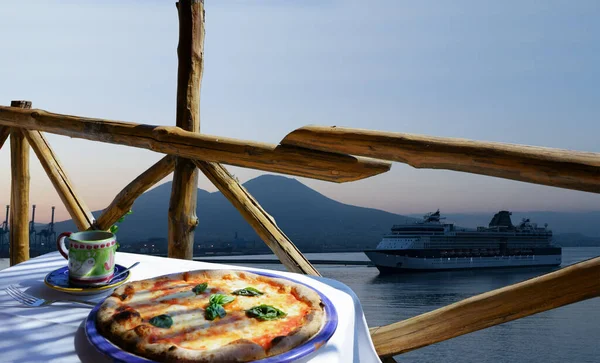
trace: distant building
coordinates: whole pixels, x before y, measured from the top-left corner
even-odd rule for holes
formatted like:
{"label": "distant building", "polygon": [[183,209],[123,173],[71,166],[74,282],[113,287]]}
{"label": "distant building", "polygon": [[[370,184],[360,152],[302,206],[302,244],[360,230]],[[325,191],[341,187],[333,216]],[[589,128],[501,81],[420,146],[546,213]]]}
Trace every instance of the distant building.
{"label": "distant building", "polygon": [[163,238],[150,238],[145,241],[134,242],[130,243],[123,242],[119,248],[119,251],[126,252],[145,254],[152,255],[167,255],[168,245],[167,239]]}

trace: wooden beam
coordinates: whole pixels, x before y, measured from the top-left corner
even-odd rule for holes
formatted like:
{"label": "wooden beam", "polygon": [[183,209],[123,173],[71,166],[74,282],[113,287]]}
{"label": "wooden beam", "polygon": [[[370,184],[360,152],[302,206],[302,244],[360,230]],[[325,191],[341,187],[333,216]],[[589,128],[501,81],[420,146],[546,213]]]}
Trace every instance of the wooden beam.
{"label": "wooden beam", "polygon": [[145,171],[130,183],[116,196],[112,202],[102,213],[95,222],[95,229],[107,230],[130,210],[135,200],[141,195],[155,184],[170,174],[174,170],[175,164],[175,157],[171,155],[167,155]]}
{"label": "wooden beam", "polygon": [[[29,162],[29,145],[21,130],[17,128],[13,128],[10,132],[11,158],[11,188],[10,211],[10,266],[29,260],[29,193],[30,185]],[[11,107],[27,108],[31,108],[31,101],[11,101]]]}
{"label": "wooden beam", "polygon": [[405,163],[417,168],[445,169],[472,173],[595,193],[600,193],[600,153],[582,152],[549,148],[467,140],[463,139],[435,137],[338,127],[307,126],[291,132],[283,139],[282,144],[315,149],[325,151],[352,154]]}
{"label": "wooden beam", "polygon": [[475,296],[424,314],[386,326],[371,329],[371,336],[375,347],[379,355],[385,357],[407,352],[422,347],[475,331],[577,302],[600,296],[600,256],[523,282]]}
{"label": "wooden beam", "polygon": [[8,138],[10,134],[10,127],[4,126],[0,126],[0,150]]}
{"label": "wooden beam", "polygon": [[53,151],[45,137],[38,131],[21,129],[35,153],[47,175],[78,229],[84,231],[93,226],[94,218],[90,210],[76,191],[56,155]]}
{"label": "wooden beam", "polygon": [[388,171],[390,167],[389,163],[371,159],[288,146],[283,146],[205,135],[183,130],[173,126],[157,126],[55,114],[40,110],[23,110],[0,106],[0,125],[38,130],[71,137],[148,149],[162,153],[226,164],[341,183],[363,179]]}
{"label": "wooden beam", "polygon": [[213,163],[200,161],[195,161],[196,165],[233,205],[261,238],[277,256],[282,263],[289,271],[308,275],[321,276],[320,274],[310,263],[287,236],[283,232],[277,225],[275,221],[247,191],[244,187],[237,182],[228,172],[224,167],[217,163]]}
{"label": "wooden beam", "polygon": [[[180,0],[177,4],[179,23],[178,66],[176,115],[176,125],[184,130],[196,133],[200,132],[200,90],[203,70],[204,30],[204,1],[190,0]],[[194,233],[198,220],[196,213],[198,178],[198,171],[190,159],[177,157],[174,172],[168,215],[168,253],[169,257],[192,259],[193,255]]]}

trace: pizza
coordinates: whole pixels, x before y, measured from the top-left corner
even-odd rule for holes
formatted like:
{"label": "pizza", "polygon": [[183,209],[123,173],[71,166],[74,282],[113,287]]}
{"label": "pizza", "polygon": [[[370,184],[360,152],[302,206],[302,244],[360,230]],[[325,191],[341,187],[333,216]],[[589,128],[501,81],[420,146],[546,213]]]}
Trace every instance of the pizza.
{"label": "pizza", "polygon": [[304,285],[280,278],[275,278],[237,270],[202,270],[174,274],[128,283],[118,288],[101,305],[97,314],[96,326],[101,335],[124,350],[154,360],[164,362],[247,362],[284,353],[305,342],[319,332],[325,321],[323,304],[318,293]]}

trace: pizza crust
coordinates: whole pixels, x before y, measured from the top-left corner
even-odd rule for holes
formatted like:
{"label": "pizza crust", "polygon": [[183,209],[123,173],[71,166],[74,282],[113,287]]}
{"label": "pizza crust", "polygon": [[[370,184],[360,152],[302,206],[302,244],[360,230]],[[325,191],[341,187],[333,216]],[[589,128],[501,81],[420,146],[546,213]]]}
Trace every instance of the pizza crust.
{"label": "pizza crust", "polygon": [[178,347],[167,352],[165,361],[173,361],[185,363],[232,362],[246,362],[261,359],[267,356],[263,348],[259,345],[249,340],[241,339],[233,342],[218,349],[206,352],[199,352],[194,350]]}
{"label": "pizza crust", "polygon": [[[244,271],[234,270],[201,270],[167,275],[147,280],[131,282],[116,289],[112,295],[107,298],[98,311],[97,318],[97,327],[101,334],[123,349],[157,361],[174,362],[246,362],[284,353],[305,342],[319,332],[325,321],[323,306],[319,294],[305,286],[285,279],[268,277]],[[274,337],[266,349],[249,339],[240,339],[215,349],[205,350],[191,349],[167,342],[149,342],[149,338],[155,328],[144,322],[139,313],[128,305],[138,291],[151,289],[157,282],[166,284],[172,281],[185,281],[243,279],[254,279],[272,285],[279,286],[279,292],[292,294],[296,299],[305,303],[309,308],[302,325],[296,328],[286,335]]]}
{"label": "pizza crust", "polygon": [[298,328],[291,334],[284,336],[279,336],[274,338],[271,343],[271,347],[267,353],[270,357],[276,355],[286,352],[310,339],[313,336],[321,329],[324,312],[318,310],[314,310],[306,316],[307,322],[302,327]]}

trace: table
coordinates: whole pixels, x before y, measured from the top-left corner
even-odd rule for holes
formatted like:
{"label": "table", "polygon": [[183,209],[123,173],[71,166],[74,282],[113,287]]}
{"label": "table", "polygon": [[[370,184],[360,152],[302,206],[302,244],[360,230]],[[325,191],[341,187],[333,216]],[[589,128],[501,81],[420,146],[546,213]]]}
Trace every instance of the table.
{"label": "table", "polygon": [[[111,293],[109,291],[100,295],[84,296],[74,296],[55,291],[45,286],[44,277],[53,270],[66,265],[66,260],[56,251],[0,271],[0,362],[111,362],[108,358],[99,353],[87,340],[84,330],[84,322],[90,311],[90,307],[83,307],[79,304],[59,304],[38,308],[25,307],[8,296],[4,290],[9,284],[19,284],[22,290],[32,295],[47,299],[74,298],[99,302]],[[361,305],[357,297],[349,287],[335,280],[277,271],[277,273],[307,284],[316,288],[327,296],[337,309],[339,321],[336,331],[327,344],[297,362],[325,363],[340,362],[380,362],[372,343]],[[117,253],[116,263],[125,266],[129,266],[138,260],[142,263],[131,271],[131,280],[138,280],[176,272],[203,269],[228,268],[271,272],[268,270],[175,259],[127,253]]]}

